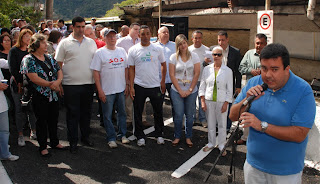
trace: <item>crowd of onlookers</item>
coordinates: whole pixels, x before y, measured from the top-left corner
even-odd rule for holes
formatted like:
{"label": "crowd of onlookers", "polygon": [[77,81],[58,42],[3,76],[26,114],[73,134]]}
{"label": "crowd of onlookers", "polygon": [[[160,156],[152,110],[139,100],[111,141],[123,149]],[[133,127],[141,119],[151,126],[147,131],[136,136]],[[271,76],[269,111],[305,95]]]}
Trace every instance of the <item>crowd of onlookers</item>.
{"label": "crowd of onlookers", "polygon": [[[288,50],[281,44],[267,44],[267,36],[259,33],[254,37],[255,48],[250,50],[242,57],[238,49],[230,45],[227,31],[217,31],[218,44],[208,47],[202,44],[203,34],[199,29],[191,34],[192,45],[188,46],[188,38],[182,34],[177,35],[174,42],[169,40],[169,31],[167,27],[158,28],[158,38],[156,42],[151,42],[152,32],[148,26],[133,23],[129,26],[123,25],[120,32],[95,24],[95,17],[87,26],[83,17],[74,17],[70,30],[65,26],[63,20],[59,20],[56,29],[50,20],[40,24],[38,33],[22,19],[12,21],[12,29],[1,28],[0,41],[0,159],[13,161],[20,158],[10,153],[8,144],[9,134],[9,121],[15,122],[18,133],[18,146],[25,146],[24,127],[27,121],[30,126],[30,139],[38,140],[40,156],[51,157],[48,145],[53,149],[65,150],[66,146],[59,143],[57,128],[59,113],[59,104],[62,100],[66,110],[67,133],[70,153],[77,153],[79,139],[86,146],[94,146],[90,130],[91,108],[95,91],[99,101],[101,124],[105,129],[107,143],[110,148],[116,148],[118,144],[128,144],[127,127],[133,125],[133,130],[138,146],[146,146],[145,126],[149,125],[145,116],[146,99],[149,98],[153,109],[154,129],[157,144],[165,144],[164,134],[163,107],[164,97],[167,92],[171,103],[174,128],[172,146],[180,145],[182,137],[189,148],[193,147],[192,133],[194,122],[199,122],[204,127],[208,127],[208,144],[201,149],[206,152],[216,148],[220,150],[220,156],[226,156],[226,135],[233,121],[238,121],[244,126],[244,135],[236,144],[247,144],[247,157],[244,167],[245,183],[301,183],[301,178],[306,147],[308,139],[307,135],[314,122],[315,112],[315,103],[312,90],[309,84],[294,74],[290,69],[290,59]],[[246,86],[241,90],[242,75],[246,75]]]}
{"label": "crowd of onlookers", "polygon": [[[117,147],[116,139],[120,139],[121,143],[126,144],[130,142],[126,137],[127,127],[134,122],[135,126],[134,133],[137,139],[138,147],[146,144],[143,128],[150,125],[146,120],[145,103],[148,96],[153,107],[155,131],[158,144],[164,144],[163,133],[163,119],[162,106],[166,92],[170,98],[174,123],[174,138],[171,146],[177,146],[182,136],[182,127],[185,126],[185,140],[188,147],[192,147],[192,127],[195,122],[201,123],[204,128],[208,127],[208,145],[204,147],[204,151],[208,151],[216,147],[216,125],[218,125],[218,148],[222,150],[226,142],[226,133],[231,125],[228,114],[234,95],[240,92],[241,84],[241,74],[259,75],[259,67],[256,60],[252,62],[257,72],[246,71],[253,65],[245,63],[240,66],[241,58],[240,51],[228,44],[229,39],[226,31],[218,31],[218,44],[209,48],[202,44],[203,33],[198,30],[192,33],[192,45],[188,47],[188,41],[185,35],[180,34],[176,37],[175,42],[169,41],[169,30],[165,27],[159,28],[157,42],[151,43],[151,32],[148,26],[133,23],[129,26],[123,25],[118,33],[114,30],[95,23],[96,19],[92,17],[91,24],[86,25],[83,17],[75,17],[69,27],[64,24],[64,20],[58,20],[55,27],[52,20],[40,23],[37,30],[22,19],[13,19],[11,28],[2,28],[0,39],[0,53],[2,73],[1,79],[7,80],[6,84],[1,83],[1,96],[3,90],[8,103],[2,98],[1,118],[8,118],[0,124],[6,124],[6,128],[0,137],[6,137],[2,143],[7,144],[9,133],[9,122],[16,124],[18,135],[18,146],[26,146],[23,131],[25,126],[30,127],[30,139],[38,140],[40,155],[45,156],[50,156],[47,146],[47,138],[50,138],[50,147],[57,149],[67,149],[59,143],[57,132],[57,125],[59,113],[59,101],[63,101],[67,111],[68,139],[70,143],[69,150],[73,153],[77,153],[78,133],[78,125],[81,132],[81,141],[88,146],[95,145],[90,137],[91,106],[95,90],[99,101],[99,112],[102,126],[106,129],[108,145],[112,148]],[[1,159],[17,160],[19,157],[1,149]],[[261,50],[266,44],[266,37],[259,33],[256,38],[261,42]],[[115,130],[114,122],[118,128],[118,134]],[[259,55],[259,47],[256,46],[257,53]]]}

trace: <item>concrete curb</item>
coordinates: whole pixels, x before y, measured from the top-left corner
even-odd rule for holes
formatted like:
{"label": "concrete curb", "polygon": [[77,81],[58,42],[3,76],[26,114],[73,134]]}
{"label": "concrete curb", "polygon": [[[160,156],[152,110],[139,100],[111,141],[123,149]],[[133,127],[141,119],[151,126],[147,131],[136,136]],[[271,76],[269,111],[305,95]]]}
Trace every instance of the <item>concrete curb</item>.
{"label": "concrete curb", "polygon": [[1,160],[0,163],[0,183],[3,184],[12,184],[12,182],[7,173],[3,165],[2,164]]}

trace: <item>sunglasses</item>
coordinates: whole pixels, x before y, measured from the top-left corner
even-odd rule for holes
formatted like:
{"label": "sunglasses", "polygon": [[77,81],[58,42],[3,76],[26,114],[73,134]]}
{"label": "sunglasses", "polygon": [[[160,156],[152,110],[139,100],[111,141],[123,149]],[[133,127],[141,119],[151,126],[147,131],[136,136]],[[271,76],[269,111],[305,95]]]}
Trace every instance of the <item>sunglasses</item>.
{"label": "sunglasses", "polygon": [[211,55],[215,56],[219,56],[219,57],[223,55],[220,53],[214,53]]}

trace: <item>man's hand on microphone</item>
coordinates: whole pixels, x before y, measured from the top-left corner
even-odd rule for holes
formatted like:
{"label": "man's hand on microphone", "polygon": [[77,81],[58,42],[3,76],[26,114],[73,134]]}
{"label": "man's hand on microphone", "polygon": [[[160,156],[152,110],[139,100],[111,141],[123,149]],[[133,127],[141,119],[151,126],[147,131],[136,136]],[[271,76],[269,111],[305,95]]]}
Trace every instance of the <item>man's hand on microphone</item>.
{"label": "man's hand on microphone", "polygon": [[257,85],[257,86],[252,87],[247,91],[246,96],[247,98],[251,96],[256,96],[255,100],[259,99],[259,98],[265,94],[263,91],[263,89],[261,85]]}
{"label": "man's hand on microphone", "polygon": [[261,131],[261,121],[254,115],[248,112],[243,112],[240,117],[239,120],[240,122],[241,120],[241,124],[239,125],[245,125],[242,127],[246,128],[247,127],[251,127],[258,131]]}

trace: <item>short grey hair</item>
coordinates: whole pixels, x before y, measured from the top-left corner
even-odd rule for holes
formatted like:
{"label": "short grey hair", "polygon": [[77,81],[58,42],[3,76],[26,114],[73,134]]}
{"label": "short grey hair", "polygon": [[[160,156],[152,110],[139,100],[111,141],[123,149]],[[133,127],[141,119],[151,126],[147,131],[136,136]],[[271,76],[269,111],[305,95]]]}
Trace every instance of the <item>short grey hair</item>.
{"label": "short grey hair", "polygon": [[221,50],[219,51],[223,52],[223,48],[220,46],[215,46],[212,50],[212,52],[216,50]]}
{"label": "short grey hair", "polygon": [[161,33],[162,30],[165,29],[170,30],[165,26],[163,26],[158,29],[158,34]]}
{"label": "short grey hair", "polygon": [[94,30],[92,26],[89,24],[85,26],[85,30],[89,29]]}

